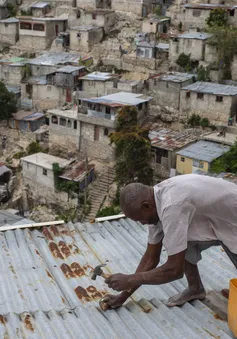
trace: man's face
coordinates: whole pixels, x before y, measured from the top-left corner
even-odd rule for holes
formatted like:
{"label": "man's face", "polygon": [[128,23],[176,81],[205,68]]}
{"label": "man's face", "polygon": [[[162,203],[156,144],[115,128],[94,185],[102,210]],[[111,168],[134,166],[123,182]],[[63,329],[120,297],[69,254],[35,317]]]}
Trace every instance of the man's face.
{"label": "man's face", "polygon": [[144,202],[141,207],[141,208],[137,210],[133,209],[128,209],[124,211],[123,211],[126,216],[127,217],[135,221],[138,221],[142,223],[143,224],[157,224],[159,220],[157,213],[156,207],[152,205],[147,202]]}

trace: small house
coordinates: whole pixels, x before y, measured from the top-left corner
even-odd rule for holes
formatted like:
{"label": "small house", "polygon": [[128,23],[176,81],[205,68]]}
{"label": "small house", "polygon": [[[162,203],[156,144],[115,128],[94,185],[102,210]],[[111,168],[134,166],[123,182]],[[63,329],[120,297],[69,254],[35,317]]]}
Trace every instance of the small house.
{"label": "small house", "polygon": [[105,33],[108,33],[109,29],[115,25],[116,23],[116,15],[115,11],[107,9],[94,9],[88,10],[90,9],[84,9],[86,10],[79,9],[80,13],[80,17],[79,20],[80,24],[85,25],[94,26],[103,28]]}
{"label": "small house", "polygon": [[158,43],[156,46],[156,51],[155,49],[156,55],[156,59],[160,59],[167,60],[169,56],[169,44],[163,43]]}
{"label": "small house", "polygon": [[68,65],[63,67],[56,70],[55,73],[47,75],[46,77],[48,81],[47,82],[48,84],[52,84],[56,86],[68,88],[74,90],[74,88],[78,86],[80,81],[79,79],[83,77],[86,73],[86,69],[85,66],[74,66]]}
{"label": "small house", "polygon": [[19,38],[19,20],[11,17],[6,19],[0,20],[0,43],[6,45],[15,45]]}
{"label": "small house", "polygon": [[204,60],[205,58],[205,49],[207,41],[213,36],[212,34],[199,32],[186,32],[186,33],[176,36],[178,37],[173,37],[170,39],[169,54],[169,60],[174,62],[178,59],[179,55],[183,53],[187,55],[190,55],[190,58],[196,60]]}
{"label": "small house", "polygon": [[40,128],[41,126],[45,124],[45,116],[44,114],[39,112],[31,113],[30,113],[26,111],[20,111],[12,115],[14,116],[10,119],[9,123],[9,127],[15,129],[23,131],[33,132]]}
{"label": "small house", "polygon": [[194,173],[198,170],[201,170],[205,172],[209,172],[211,163],[215,160],[222,156],[225,152],[229,151],[230,147],[222,144],[221,143],[217,143],[206,141],[201,140],[177,152],[177,156],[176,169],[178,174],[189,174]]}
{"label": "small house", "polygon": [[46,2],[36,2],[31,5],[31,10],[32,16],[36,18],[37,17],[45,17],[50,11],[50,4]]}
{"label": "small house", "polygon": [[220,125],[224,124],[226,126],[230,117],[233,117],[236,121],[237,103],[237,87],[235,86],[206,82],[196,82],[187,86],[186,86],[181,89],[180,102],[180,111],[182,114],[187,113],[190,115],[195,113],[199,115],[204,118],[208,118],[211,123],[216,125]]}
{"label": "small house", "polygon": [[76,0],[76,6],[73,6],[78,8],[95,9],[102,9],[102,8],[106,9],[110,9],[111,7],[111,0],[86,0],[88,1],[82,0]]}
{"label": "small house", "polygon": [[24,48],[30,48],[34,50],[44,50],[50,48],[52,43],[59,33],[67,29],[67,17],[52,17],[54,18],[47,17],[43,18],[23,17],[18,18],[20,22],[19,37],[19,44]]}
{"label": "small house", "polygon": [[137,43],[137,45],[136,54],[137,58],[155,58],[155,42],[151,42],[144,41]]}
{"label": "small house", "polygon": [[184,24],[185,22],[185,28],[188,29],[203,29],[207,27],[207,23],[206,21],[210,15],[211,12],[215,9],[219,9],[219,8],[224,10],[227,12],[228,24],[237,26],[236,20],[237,12],[237,6],[221,4],[216,4],[218,3],[213,4],[207,3],[208,4],[202,3],[198,3],[196,4],[188,4],[184,5],[185,15]]}
{"label": "small house", "polygon": [[151,18],[143,21],[142,26],[142,32],[147,33],[151,33],[155,34],[160,33],[167,33],[168,30],[170,25],[170,18],[165,17],[163,18]]}
{"label": "small house", "polygon": [[157,124],[152,124],[149,129],[149,137],[151,141],[152,152],[153,156],[153,164],[155,173],[163,178],[169,178],[171,170],[175,171],[176,167],[176,152],[193,143],[197,141],[199,135],[196,131],[192,129],[181,131],[176,131],[168,129],[161,127]]}
{"label": "small house", "polygon": [[19,87],[20,82],[21,82],[24,77],[26,61],[24,58],[13,57],[15,58],[6,59],[8,60],[2,59],[0,61],[0,79],[6,84],[17,86]]}
{"label": "small house", "polygon": [[162,106],[166,106],[171,107],[179,111],[180,103],[180,92],[181,88],[193,83],[195,80],[195,75],[189,73],[171,72],[155,75],[150,76],[147,82],[148,83],[149,91],[153,93],[154,91],[154,97],[153,99],[156,104]]}
{"label": "small house", "polygon": [[103,28],[89,25],[84,25],[80,26],[76,26],[71,28],[70,31],[70,49],[74,51],[77,51],[90,52],[93,46],[98,43],[102,41],[104,35]]}

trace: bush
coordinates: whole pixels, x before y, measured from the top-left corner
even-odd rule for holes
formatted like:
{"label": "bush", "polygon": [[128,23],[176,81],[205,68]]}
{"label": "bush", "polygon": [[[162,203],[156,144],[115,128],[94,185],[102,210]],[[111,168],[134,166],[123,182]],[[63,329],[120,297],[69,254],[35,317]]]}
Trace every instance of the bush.
{"label": "bush", "polygon": [[190,64],[190,56],[185,54],[186,53],[181,53],[178,58],[176,62],[178,65],[184,68]]}
{"label": "bush", "polygon": [[120,213],[120,208],[121,207],[117,206],[111,205],[113,206],[109,206],[104,208],[99,211],[98,212],[96,216],[97,217],[104,217],[114,215],[116,215]]}
{"label": "bush", "polygon": [[208,118],[204,118],[202,119],[201,119],[200,123],[201,127],[206,128],[204,127],[209,127],[209,122]]}
{"label": "bush", "polygon": [[17,14],[17,7],[10,3],[8,3],[7,6],[7,10],[8,10],[11,17],[15,17]]}
{"label": "bush", "polygon": [[210,126],[210,122],[209,122],[208,118],[202,118],[197,114],[193,114],[189,117],[188,121],[188,125],[192,126],[190,127],[194,127],[201,126],[203,128],[208,127]]}
{"label": "bush", "polygon": [[216,8],[211,11],[209,16],[206,20],[207,25],[210,27],[222,27],[227,25],[228,15],[228,14],[227,10],[220,8]]}
{"label": "bush", "polygon": [[178,29],[181,33],[182,31],[183,25],[181,21],[178,26]]}
{"label": "bush", "polygon": [[38,144],[40,143],[35,142],[31,142],[28,147],[27,150],[28,155],[29,155],[41,152],[43,151],[40,145]]}

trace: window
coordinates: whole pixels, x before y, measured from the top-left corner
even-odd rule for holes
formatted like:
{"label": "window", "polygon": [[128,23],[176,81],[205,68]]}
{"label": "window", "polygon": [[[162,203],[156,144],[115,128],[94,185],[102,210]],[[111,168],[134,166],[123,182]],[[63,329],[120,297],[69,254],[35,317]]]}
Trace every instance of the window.
{"label": "window", "polygon": [[94,12],[92,15],[92,19],[95,20],[96,20],[96,14]]}
{"label": "window", "polygon": [[204,97],[203,93],[197,93],[197,99],[203,99]]}
{"label": "window", "polygon": [[77,33],[77,38],[80,39],[81,38],[81,34],[79,33]]}
{"label": "window", "polygon": [[138,110],[142,110],[143,106],[143,104],[141,102],[138,106]]}
{"label": "window", "polygon": [[108,128],[105,128],[104,131],[104,136],[108,136],[109,133]]}
{"label": "window", "polygon": [[169,85],[167,81],[166,84],[166,88],[169,88]]}
{"label": "window", "polygon": [[66,126],[66,119],[64,118],[60,118],[60,125],[62,126]]}
{"label": "window", "polygon": [[153,22],[150,22],[150,25],[153,25]]}
{"label": "window", "polygon": [[185,158],[183,157],[181,157],[181,162],[185,162]]}
{"label": "window", "polygon": [[56,116],[52,116],[52,119],[51,120],[52,124],[58,124],[58,117]]}
{"label": "window", "polygon": [[20,29],[27,30],[31,30],[32,28],[32,24],[30,23],[24,22],[20,22]]}
{"label": "window", "polygon": [[235,16],[235,10],[234,9],[230,11],[230,16]]}
{"label": "window", "polygon": [[77,18],[80,18],[81,16],[81,11],[79,9],[77,12]]}
{"label": "window", "polygon": [[219,102],[223,102],[223,96],[216,96],[216,101]]}
{"label": "window", "polygon": [[27,169],[29,169],[29,163],[27,163]]}
{"label": "window", "polygon": [[199,10],[193,10],[193,16],[196,17],[200,17],[201,13],[201,11]]}
{"label": "window", "polygon": [[34,24],[33,25],[33,30],[36,31],[45,31],[45,27],[44,24],[36,23]]}
{"label": "window", "polygon": [[47,169],[43,168],[43,175],[47,176]]}
{"label": "window", "polygon": [[67,125],[68,128],[71,128],[72,127],[72,123],[71,120],[68,120]]}
{"label": "window", "polygon": [[190,92],[186,92],[186,98],[190,98]]}
{"label": "window", "polygon": [[111,114],[111,110],[110,107],[106,106],[106,114]]}
{"label": "window", "polygon": [[8,26],[8,24],[6,22],[5,25],[6,29]]}
{"label": "window", "polygon": [[97,126],[95,126],[94,129],[94,141],[98,141],[99,139],[100,128]]}
{"label": "window", "polygon": [[118,86],[118,85],[117,81],[114,81],[113,86],[115,88],[119,87]]}
{"label": "window", "polygon": [[76,131],[77,127],[77,121],[74,121],[74,128]]}

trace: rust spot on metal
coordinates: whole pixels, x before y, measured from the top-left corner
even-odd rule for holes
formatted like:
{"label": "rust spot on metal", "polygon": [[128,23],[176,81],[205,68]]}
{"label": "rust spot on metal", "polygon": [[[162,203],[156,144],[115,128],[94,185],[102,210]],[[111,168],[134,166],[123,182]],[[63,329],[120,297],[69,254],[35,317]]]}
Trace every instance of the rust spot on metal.
{"label": "rust spot on metal", "polygon": [[31,321],[31,317],[30,315],[26,315],[25,320],[24,318],[24,323],[27,329],[33,332],[34,330],[34,329],[33,325]]}
{"label": "rust spot on metal", "polygon": [[214,314],[214,318],[218,320],[224,321],[225,320],[221,318],[218,314]]}
{"label": "rust spot on metal", "polygon": [[48,240],[53,240],[53,238],[50,233],[47,227],[44,227],[42,232],[44,235]]}
{"label": "rust spot on metal", "polygon": [[62,301],[65,305],[66,302],[64,298],[62,296],[61,298]]}
{"label": "rust spot on metal", "polygon": [[5,325],[7,321],[5,317],[2,315],[0,315],[0,323],[4,324]]}
{"label": "rust spot on metal", "polygon": [[36,254],[40,256],[41,258],[41,256],[38,250],[36,248],[35,250]]}
{"label": "rust spot on metal", "polygon": [[90,296],[94,299],[98,299],[102,298],[102,293],[95,288],[95,287],[91,285],[89,286],[88,286],[86,290],[87,290]]}
{"label": "rust spot on metal", "polygon": [[55,236],[59,236],[60,234],[57,227],[54,225],[53,224],[50,228],[50,229]]}
{"label": "rust spot on metal", "polygon": [[86,301],[90,301],[90,298],[87,292],[83,287],[79,286],[74,289],[76,290],[74,290],[77,296],[80,300],[85,299]]}
{"label": "rust spot on metal", "polygon": [[76,248],[73,252],[73,254],[79,254],[80,253],[80,249],[78,248]]}
{"label": "rust spot on metal", "polygon": [[221,339],[221,337],[219,336],[217,336],[209,331],[210,330],[204,329],[210,336],[216,339]]}
{"label": "rust spot on metal", "polygon": [[53,279],[53,277],[48,270],[46,270],[47,276],[52,279]]}
{"label": "rust spot on metal", "polygon": [[58,245],[59,246],[61,251],[65,256],[66,258],[70,256],[71,253],[69,248],[64,241],[60,241]]}
{"label": "rust spot on metal", "polygon": [[85,273],[83,269],[78,263],[74,262],[71,264],[71,268],[75,275],[80,277],[81,276],[85,275]]}
{"label": "rust spot on metal", "polygon": [[64,274],[67,278],[71,278],[75,277],[75,275],[71,269],[70,266],[64,263],[60,266],[60,267]]}
{"label": "rust spot on metal", "polygon": [[221,294],[227,299],[229,299],[229,290],[227,289],[222,289]]}
{"label": "rust spot on metal", "polygon": [[59,249],[58,250],[58,246],[53,242],[52,241],[49,245],[50,250],[52,253],[54,257],[63,259],[63,257]]}

